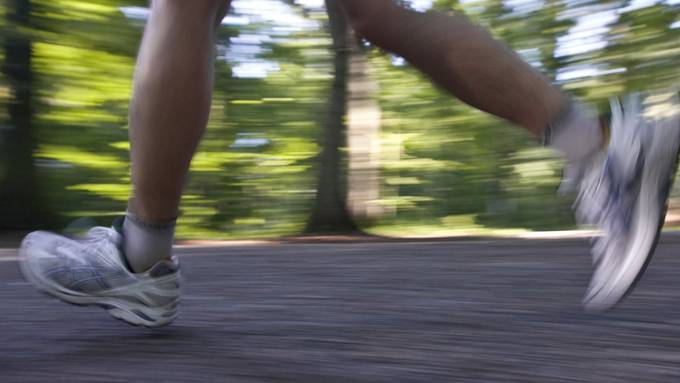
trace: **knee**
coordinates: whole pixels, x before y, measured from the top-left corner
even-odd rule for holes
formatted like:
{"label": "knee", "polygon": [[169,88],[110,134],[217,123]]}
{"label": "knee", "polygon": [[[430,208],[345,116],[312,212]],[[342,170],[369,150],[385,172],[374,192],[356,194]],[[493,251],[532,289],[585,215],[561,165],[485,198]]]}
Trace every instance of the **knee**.
{"label": "knee", "polygon": [[348,17],[349,22],[355,31],[360,35],[364,37],[369,38],[375,30],[379,28],[377,21],[395,8],[400,8],[393,0],[340,0]]}
{"label": "knee", "polygon": [[231,2],[230,0],[197,0],[193,1],[177,0],[152,0],[152,11],[158,13],[168,14],[184,18],[198,18],[211,21],[225,14]]}

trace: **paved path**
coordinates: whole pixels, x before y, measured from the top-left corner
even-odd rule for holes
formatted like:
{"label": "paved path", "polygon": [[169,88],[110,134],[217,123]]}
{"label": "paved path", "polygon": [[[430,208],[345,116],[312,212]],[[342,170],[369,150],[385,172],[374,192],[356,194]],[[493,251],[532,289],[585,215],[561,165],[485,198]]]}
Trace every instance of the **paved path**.
{"label": "paved path", "polygon": [[35,292],[20,277],[12,250],[0,250],[0,382],[450,382],[680,382],[680,236],[665,236],[650,269],[634,294],[614,312],[598,315],[583,313],[578,306],[590,273],[587,241],[525,241],[521,240],[342,244],[299,244],[191,249],[182,249],[186,283],[182,317],[172,326],[159,330],[137,328],[109,319],[102,309],[70,307]]}

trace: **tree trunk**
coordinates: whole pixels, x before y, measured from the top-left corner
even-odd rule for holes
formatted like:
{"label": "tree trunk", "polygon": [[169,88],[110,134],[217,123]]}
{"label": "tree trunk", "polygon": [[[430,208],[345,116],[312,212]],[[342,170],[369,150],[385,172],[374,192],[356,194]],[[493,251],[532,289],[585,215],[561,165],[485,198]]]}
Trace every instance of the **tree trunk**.
{"label": "tree trunk", "polygon": [[384,208],[377,202],[380,198],[380,144],[381,110],[376,98],[379,89],[378,84],[371,76],[370,69],[370,63],[367,56],[355,36],[351,34],[349,41],[351,54],[350,59],[349,92],[347,125],[348,131],[349,176],[348,205],[353,218],[360,222],[369,223],[378,219],[384,214]]}
{"label": "tree trunk", "polygon": [[347,170],[342,152],[342,148],[346,146],[346,126],[344,120],[347,109],[349,65],[349,48],[350,41],[348,21],[342,8],[337,0],[326,0],[326,4],[333,43],[334,55],[334,76],[326,119],[323,129],[322,146],[318,164],[319,170],[315,204],[311,213],[305,232],[312,233],[352,232],[358,230],[347,208],[346,193]]}
{"label": "tree trunk", "polygon": [[27,229],[39,224],[41,220],[40,209],[38,205],[33,159],[34,143],[32,132],[33,111],[32,106],[32,73],[31,69],[32,47],[29,33],[31,26],[31,0],[8,0],[7,31],[4,47],[5,61],[2,69],[9,86],[10,94],[7,107],[9,122],[0,132],[3,144],[4,176],[0,183],[0,229]]}

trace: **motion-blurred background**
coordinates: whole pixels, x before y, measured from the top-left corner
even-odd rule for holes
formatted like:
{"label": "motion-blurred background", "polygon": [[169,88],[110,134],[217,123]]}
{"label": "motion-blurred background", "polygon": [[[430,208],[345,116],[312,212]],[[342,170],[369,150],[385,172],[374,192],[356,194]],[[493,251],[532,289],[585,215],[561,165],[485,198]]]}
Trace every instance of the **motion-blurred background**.
{"label": "motion-blurred background", "polygon": [[[230,239],[363,230],[375,234],[402,236],[468,234],[498,234],[575,228],[569,207],[572,199],[555,195],[561,174],[560,160],[523,131],[469,108],[438,90],[400,58],[376,50],[351,34],[341,14],[320,0],[234,0],[231,14],[223,20],[217,48],[216,83],[209,129],[193,163],[191,179],[183,201],[178,237],[186,239]],[[0,231],[60,228],[83,216],[105,225],[124,210],[130,189],[126,116],[136,52],[147,13],[146,0],[6,0],[0,4],[0,42]],[[525,59],[570,92],[606,109],[607,98],[635,90],[676,86],[680,83],[680,0],[591,1],[587,0],[422,0],[403,3],[422,11],[463,12],[515,48]]]}

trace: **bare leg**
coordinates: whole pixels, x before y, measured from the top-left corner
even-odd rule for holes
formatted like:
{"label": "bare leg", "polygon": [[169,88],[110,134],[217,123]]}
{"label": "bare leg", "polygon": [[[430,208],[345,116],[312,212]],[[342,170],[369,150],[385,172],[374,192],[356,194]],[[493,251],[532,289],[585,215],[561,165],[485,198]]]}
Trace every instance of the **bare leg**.
{"label": "bare leg", "polygon": [[538,136],[544,129],[568,104],[566,97],[508,47],[494,40],[488,32],[473,24],[462,15],[451,16],[435,13],[419,13],[398,6],[391,0],[341,0],[357,32],[377,46],[401,56],[429,76],[440,86],[472,106],[522,126]]}
{"label": "bare leg", "polygon": [[128,262],[134,271],[141,272],[163,259],[170,257],[174,232],[174,224],[191,159],[206,127],[212,97],[214,48],[216,28],[229,6],[229,0],[153,0],[151,13],[141,46],[135,73],[133,97],[130,107],[130,132],[132,167],[133,194],[128,206],[128,215],[123,228],[125,240],[124,249]]}
{"label": "bare leg", "polygon": [[183,1],[179,0],[155,0],[142,43],[135,72],[133,99],[130,106],[130,139],[132,147],[132,176],[134,187],[134,197],[129,207],[139,217],[148,222],[163,222],[177,218],[179,202],[191,159],[206,126],[210,107],[213,82],[213,71],[215,24],[226,11],[229,1],[207,0]]}

